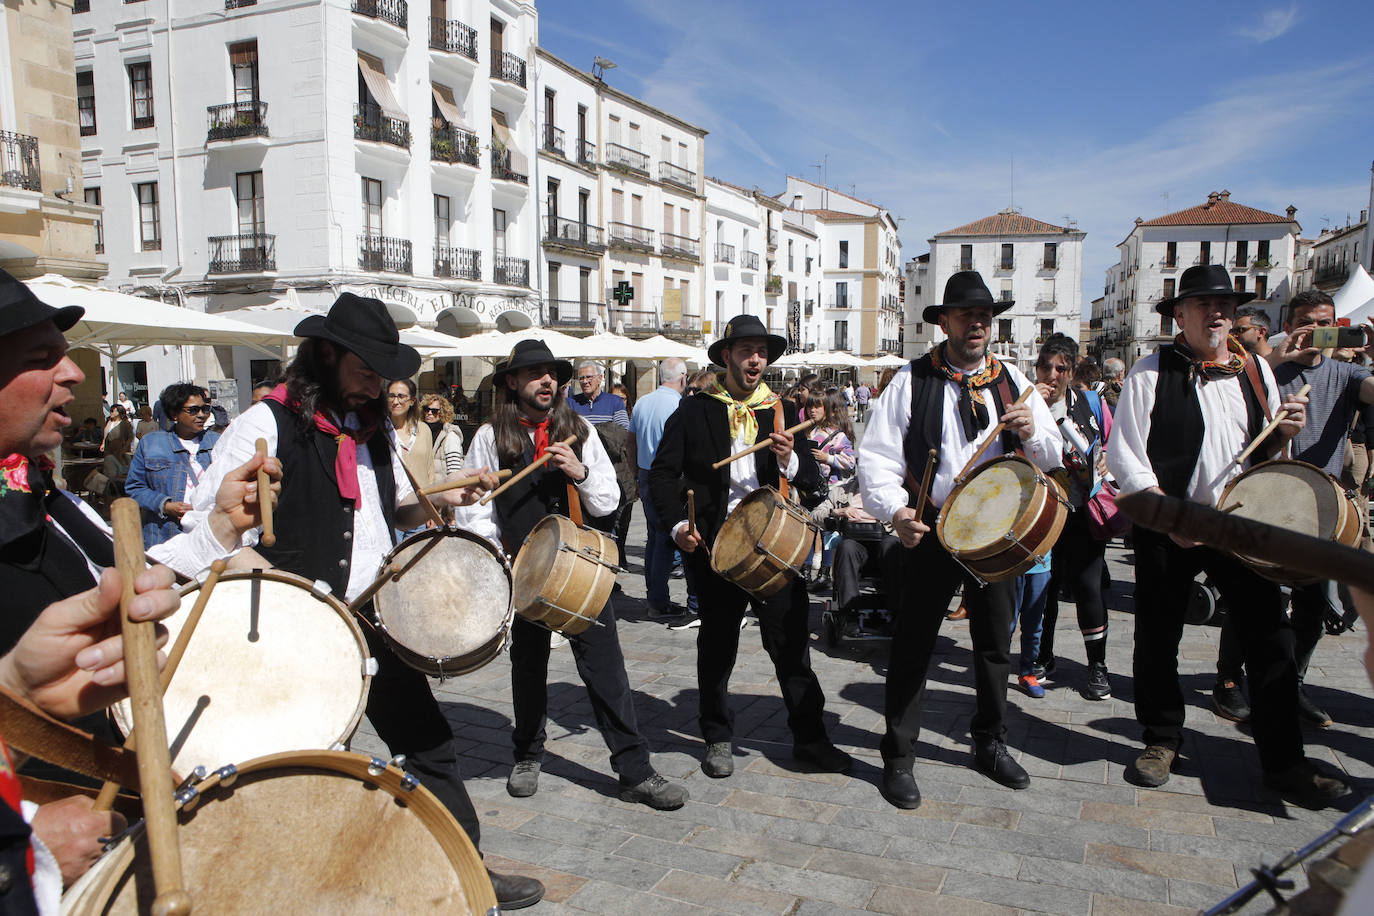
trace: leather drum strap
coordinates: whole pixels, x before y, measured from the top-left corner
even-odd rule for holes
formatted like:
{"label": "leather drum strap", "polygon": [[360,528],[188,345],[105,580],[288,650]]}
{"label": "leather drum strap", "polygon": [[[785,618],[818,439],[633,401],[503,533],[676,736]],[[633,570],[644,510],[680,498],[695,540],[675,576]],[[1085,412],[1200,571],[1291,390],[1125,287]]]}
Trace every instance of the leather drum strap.
{"label": "leather drum strap", "polygon": [[[1247,356],[1244,366],[1244,372],[1255,396],[1261,405],[1265,416],[1266,424],[1272,421],[1273,417],[1255,356]],[[1280,455],[1288,458],[1291,445],[1291,440],[1282,447]]]}
{"label": "leather drum strap", "polygon": [[[786,428],[782,401],[778,398],[773,407],[774,432],[784,432]],[[783,468],[779,464],[779,491],[785,501],[790,499],[789,482],[786,477]]]}
{"label": "leather drum strap", "polygon": [[49,716],[31,703],[4,688],[0,688],[0,733],[10,746],[29,755],[95,779],[127,786],[138,786],[140,782],[135,755],[123,749],[106,745],[84,732]]}
{"label": "leather drum strap", "polygon": [[580,498],[576,486],[570,480],[566,483],[568,516],[576,526],[583,527],[583,518],[580,503]]}

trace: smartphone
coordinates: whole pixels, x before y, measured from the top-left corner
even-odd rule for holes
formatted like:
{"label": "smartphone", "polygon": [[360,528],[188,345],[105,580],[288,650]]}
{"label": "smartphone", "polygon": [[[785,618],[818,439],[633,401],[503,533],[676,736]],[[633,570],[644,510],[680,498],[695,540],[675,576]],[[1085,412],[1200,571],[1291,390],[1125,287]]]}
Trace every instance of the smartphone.
{"label": "smartphone", "polygon": [[1364,327],[1316,327],[1312,331],[1310,346],[1319,349],[1361,349],[1365,347],[1367,342]]}

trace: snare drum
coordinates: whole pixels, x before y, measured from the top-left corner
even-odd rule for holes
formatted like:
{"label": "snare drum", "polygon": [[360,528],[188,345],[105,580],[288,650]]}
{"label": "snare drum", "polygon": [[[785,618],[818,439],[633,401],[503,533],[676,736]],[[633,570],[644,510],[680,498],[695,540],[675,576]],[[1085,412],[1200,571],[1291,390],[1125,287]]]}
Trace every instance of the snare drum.
{"label": "snare drum", "polygon": [[[1249,469],[1232,481],[1223,492],[1216,508],[1240,517],[1262,522],[1352,547],[1359,546],[1363,529],[1358,501],[1344,490],[1336,479],[1315,466],[1304,462],[1281,459],[1261,463]],[[1285,584],[1299,584],[1316,580],[1295,571],[1238,554],[1239,558],[1263,577]]]}
{"label": "snare drum", "polygon": [[787,500],[773,487],[763,487],[744,497],[726,519],[717,536],[710,557],[712,571],[758,598],[767,598],[782,589],[802,567],[819,543],[818,532],[807,515]]}
{"label": "snare drum", "polygon": [[610,598],[619,569],[614,560],[619,556],[615,542],[600,531],[576,524],[565,516],[551,515],[539,520],[521,546],[513,565],[515,612],[523,618],[569,636],[578,634],[592,626]]}
{"label": "snare drum", "polygon": [[456,528],[434,528],[413,535],[394,548],[383,565],[384,570],[395,563],[402,572],[378,590],[373,598],[378,628],[389,646],[405,663],[429,675],[442,678],[470,673],[496,658],[507,641],[513,617],[511,571],[502,554],[484,537]]}
{"label": "snare drum", "polygon": [[952,490],[938,514],[936,532],[940,542],[963,567],[986,583],[1011,579],[1041,562],[1061,534],[1068,515],[1068,503],[1058,483],[1020,455],[1004,455],[982,464]]}
{"label": "snare drum", "polygon": [[[164,695],[166,728],[175,771],[188,774],[197,766],[213,767],[288,750],[342,748],[354,733],[365,709],[373,664],[358,626],[344,604],[304,578],[277,569],[221,575],[212,593],[181,662]],[[131,704],[126,700],[113,708],[115,720],[126,735],[133,726]],[[174,642],[187,615],[182,612],[164,621]],[[190,608],[201,586],[194,583],[183,591],[182,608]]]}
{"label": "snare drum", "polygon": [[[376,758],[340,752],[315,751],[278,754],[223,768],[179,796],[179,842],[184,882],[196,912],[228,915],[269,913],[324,914],[375,912],[410,913],[444,912],[478,914],[496,913],[496,898],[479,857],[454,817],[412,777]],[[62,900],[62,912],[74,916],[150,913],[154,894],[145,832],[123,840],[68,889]]]}

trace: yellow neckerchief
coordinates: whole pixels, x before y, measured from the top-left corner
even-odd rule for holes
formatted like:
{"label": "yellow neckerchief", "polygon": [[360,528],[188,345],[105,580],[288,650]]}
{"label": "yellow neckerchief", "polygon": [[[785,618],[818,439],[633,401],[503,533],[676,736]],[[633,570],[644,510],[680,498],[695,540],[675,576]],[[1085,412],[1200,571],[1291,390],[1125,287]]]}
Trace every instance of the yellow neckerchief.
{"label": "yellow neckerchief", "polygon": [[718,379],[713,387],[700,392],[727,405],[730,436],[732,441],[739,440],[742,428],[746,434],[746,440],[751,443],[756,440],[758,431],[755,410],[761,407],[771,407],[778,402],[778,398],[762,380],[749,398],[742,402],[736,400]]}

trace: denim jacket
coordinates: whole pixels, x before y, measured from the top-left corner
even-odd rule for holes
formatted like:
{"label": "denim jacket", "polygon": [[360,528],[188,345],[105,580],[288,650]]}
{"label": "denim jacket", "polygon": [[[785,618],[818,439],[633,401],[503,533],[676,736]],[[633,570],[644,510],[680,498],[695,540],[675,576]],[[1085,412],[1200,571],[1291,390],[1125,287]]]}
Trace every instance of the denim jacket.
{"label": "denim jacket", "polygon": [[[145,548],[163,542],[182,532],[179,519],[163,515],[162,510],[167,500],[184,501],[188,479],[191,475],[191,456],[174,432],[158,431],[141,438],[133,455],[125,485],[126,494],[135,499],[142,509]],[[213,447],[220,434],[208,430],[201,435],[200,446],[195,458],[198,477],[213,461]]]}

